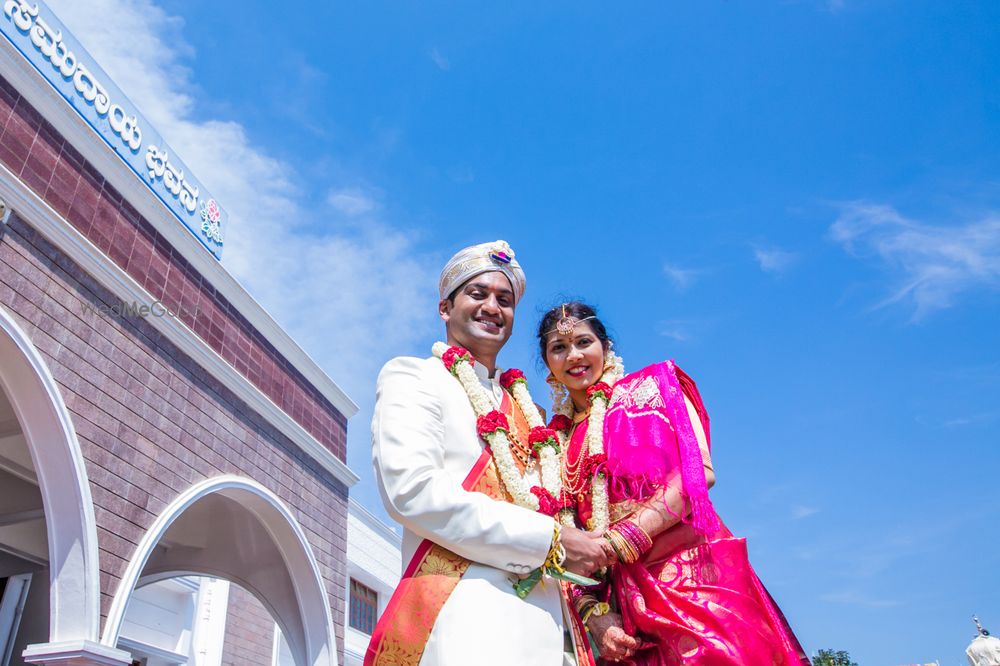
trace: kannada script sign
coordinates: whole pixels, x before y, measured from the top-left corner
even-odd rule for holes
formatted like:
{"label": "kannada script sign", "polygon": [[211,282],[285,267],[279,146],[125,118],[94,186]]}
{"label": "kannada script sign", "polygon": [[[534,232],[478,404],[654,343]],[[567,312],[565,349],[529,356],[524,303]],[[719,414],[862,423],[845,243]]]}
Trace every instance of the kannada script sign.
{"label": "kannada script sign", "polygon": [[72,36],[43,3],[23,0],[6,0],[0,23],[0,32],[20,52],[66,101],[105,141],[183,224],[218,258],[222,252],[227,215],[184,165],[83,47]]}

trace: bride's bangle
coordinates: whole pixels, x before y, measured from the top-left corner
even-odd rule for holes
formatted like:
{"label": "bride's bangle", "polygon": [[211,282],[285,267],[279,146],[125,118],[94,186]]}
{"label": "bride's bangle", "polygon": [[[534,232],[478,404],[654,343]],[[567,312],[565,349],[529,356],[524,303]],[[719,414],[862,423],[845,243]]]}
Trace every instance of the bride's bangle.
{"label": "bride's bangle", "polygon": [[574,596],[573,597],[574,607],[578,615],[583,616],[584,612],[591,606],[599,602],[598,598],[592,594],[581,591]]}
{"label": "bride's bangle", "polygon": [[646,532],[639,526],[629,521],[622,521],[609,529],[604,535],[617,555],[619,560],[624,563],[629,564],[636,562],[652,545],[652,540]]}

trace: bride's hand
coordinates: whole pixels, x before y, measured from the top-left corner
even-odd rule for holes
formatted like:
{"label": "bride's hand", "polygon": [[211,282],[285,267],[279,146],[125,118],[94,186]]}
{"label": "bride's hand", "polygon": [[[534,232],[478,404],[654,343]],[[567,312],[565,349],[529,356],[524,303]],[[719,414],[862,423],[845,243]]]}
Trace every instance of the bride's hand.
{"label": "bride's hand", "polygon": [[619,661],[632,655],[639,646],[641,641],[629,635],[623,630],[621,615],[613,611],[601,616],[591,616],[588,620],[588,626],[598,646],[602,658],[612,661]]}

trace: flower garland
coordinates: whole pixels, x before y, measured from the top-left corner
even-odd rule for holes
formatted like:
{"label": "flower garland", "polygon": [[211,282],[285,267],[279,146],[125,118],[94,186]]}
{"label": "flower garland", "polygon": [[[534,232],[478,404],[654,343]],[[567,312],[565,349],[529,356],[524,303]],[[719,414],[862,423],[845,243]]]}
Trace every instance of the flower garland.
{"label": "flower garland", "polygon": [[603,534],[609,526],[609,508],[607,476],[603,469],[603,463],[607,461],[603,443],[603,432],[604,420],[612,391],[608,383],[601,381],[588,388],[587,393],[591,406],[585,442],[589,458],[588,471],[593,475],[591,500],[593,509],[592,522],[588,527]]}
{"label": "flower garland", "polygon": [[[617,356],[610,346],[605,355],[604,371],[598,382],[587,388],[587,394],[591,405],[584,445],[584,459],[580,473],[592,479],[591,486],[592,518],[587,527],[603,534],[609,528],[609,501],[607,476],[603,469],[606,459],[603,437],[604,420],[612,393],[612,386],[625,375],[621,357]],[[571,417],[575,405],[567,398],[554,405],[555,415],[548,426],[558,432],[564,449],[567,447],[573,424]],[[569,507],[573,498],[564,498],[563,507],[560,512],[560,522],[569,527],[575,524],[574,510]],[[554,394],[559,390],[553,387]],[[559,384],[565,391],[565,385]]]}
{"label": "flower garland", "polygon": [[560,445],[556,432],[546,427],[539,412],[528,391],[526,378],[520,370],[508,369],[500,376],[500,384],[512,397],[531,428],[528,441],[539,461],[541,486],[530,486],[518,469],[511,447],[510,426],[505,415],[494,408],[490,397],[473,369],[474,358],[469,350],[439,342],[433,346],[432,352],[459,381],[466,392],[477,418],[477,433],[490,445],[493,459],[501,479],[517,505],[554,516],[560,507],[558,499],[562,492],[561,476]]}
{"label": "flower garland", "polygon": [[508,391],[518,405],[530,428],[528,440],[538,458],[541,487],[536,487],[531,490],[539,497],[541,511],[549,515],[555,515],[559,508],[558,499],[562,492],[562,482],[560,453],[562,449],[556,431],[546,427],[541,415],[528,390],[526,377],[520,370],[510,369],[502,373],[499,381],[502,387]]}

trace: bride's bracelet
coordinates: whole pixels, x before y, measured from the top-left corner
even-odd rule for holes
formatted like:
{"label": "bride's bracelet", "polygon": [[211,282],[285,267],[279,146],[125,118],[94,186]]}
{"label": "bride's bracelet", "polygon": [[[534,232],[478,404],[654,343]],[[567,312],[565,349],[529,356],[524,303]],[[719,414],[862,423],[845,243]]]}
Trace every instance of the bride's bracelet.
{"label": "bride's bracelet", "polygon": [[612,547],[621,562],[628,564],[636,562],[652,545],[652,540],[646,532],[639,526],[629,521],[622,521],[610,528],[604,535]]}
{"label": "bride's bracelet", "polygon": [[586,624],[590,617],[595,616],[601,616],[610,612],[610,605],[606,602],[599,601],[597,597],[592,594],[586,593],[581,590],[572,594],[575,609],[583,624]]}
{"label": "bride's bracelet", "polygon": [[611,611],[610,606],[607,602],[600,602],[596,601],[588,606],[581,615],[581,621],[585,626],[591,617],[599,617],[607,614]]}

